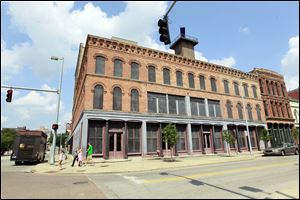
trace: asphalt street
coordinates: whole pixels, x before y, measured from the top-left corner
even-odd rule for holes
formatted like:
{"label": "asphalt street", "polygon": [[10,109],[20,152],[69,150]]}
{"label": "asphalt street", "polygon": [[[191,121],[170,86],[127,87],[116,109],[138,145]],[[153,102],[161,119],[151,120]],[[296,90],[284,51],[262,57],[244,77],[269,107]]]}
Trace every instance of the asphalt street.
{"label": "asphalt street", "polygon": [[279,156],[263,157],[255,160],[220,164],[214,164],[166,170],[158,170],[135,173],[107,174],[60,174],[50,173],[46,174],[28,173],[30,165],[21,166],[17,166],[5,159],[1,159],[1,198],[92,198],[136,198],[134,199],[157,198],[175,199],[182,198],[195,198],[210,199],[215,198],[226,199],[273,198],[277,198],[290,199],[299,198],[299,157],[292,155],[283,157]]}

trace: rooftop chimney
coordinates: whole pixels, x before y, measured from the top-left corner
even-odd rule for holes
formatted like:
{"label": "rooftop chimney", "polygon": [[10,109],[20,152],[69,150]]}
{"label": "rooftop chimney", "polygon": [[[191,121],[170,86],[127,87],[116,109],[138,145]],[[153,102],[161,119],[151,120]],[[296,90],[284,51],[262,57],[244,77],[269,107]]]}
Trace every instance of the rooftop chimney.
{"label": "rooftop chimney", "polygon": [[198,44],[198,40],[197,39],[190,36],[185,35],[185,27],[181,27],[180,30],[180,34],[174,41],[170,46],[170,49],[174,49],[175,50],[175,54],[178,55],[192,59],[195,59],[194,48],[194,46]]}

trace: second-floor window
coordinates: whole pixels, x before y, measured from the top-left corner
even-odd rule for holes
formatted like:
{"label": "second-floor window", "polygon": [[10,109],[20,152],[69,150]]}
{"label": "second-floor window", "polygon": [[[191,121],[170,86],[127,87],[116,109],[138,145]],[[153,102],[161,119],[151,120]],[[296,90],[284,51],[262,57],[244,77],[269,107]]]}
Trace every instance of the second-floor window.
{"label": "second-floor window", "polygon": [[139,94],[138,90],[134,89],[132,90],[131,91],[131,111],[134,112],[139,112]]}
{"label": "second-floor window", "polygon": [[171,114],[182,115],[186,115],[185,101],[185,97],[181,96],[168,95],[169,112]]}
{"label": "second-floor window", "polygon": [[205,103],[204,99],[196,98],[190,98],[191,114],[191,115],[196,116],[206,116],[206,112]]}
{"label": "second-floor window", "polygon": [[227,112],[228,118],[232,119],[233,118],[232,109],[232,105],[230,101],[228,101],[226,102]]}
{"label": "second-floor window", "polygon": [[229,94],[229,90],[228,81],[227,80],[223,80],[224,86],[224,90],[225,94]]}
{"label": "second-floor window", "polygon": [[268,116],[269,116],[268,110],[268,106],[266,101],[263,102],[264,106],[265,115]]}
{"label": "second-floor window", "polygon": [[170,85],[170,70],[166,68],[164,68],[163,71],[163,78],[164,84],[166,84]]}
{"label": "second-floor window", "polygon": [[252,109],[250,104],[248,104],[247,107],[248,116],[248,120],[251,120],[252,122],[253,118],[252,113]]}
{"label": "second-floor window", "polygon": [[121,60],[117,59],[115,59],[114,62],[114,76],[118,77],[122,77],[123,68],[123,64]]}
{"label": "second-floor window", "polygon": [[132,62],[131,65],[131,79],[138,80],[139,80],[139,64],[138,64],[134,62]]}
{"label": "second-floor window", "polygon": [[262,120],[261,115],[261,110],[259,105],[257,103],[256,108],[257,116],[257,120],[261,121]]}
{"label": "second-floor window", "polygon": [[121,88],[117,87],[115,87],[113,91],[113,110],[122,110],[122,92]]}
{"label": "second-floor window", "polygon": [[243,109],[241,103],[238,103],[237,106],[238,113],[239,119],[243,119]]}
{"label": "second-floor window", "polygon": [[153,113],[167,113],[167,101],[166,96],[165,94],[149,93],[148,94],[148,112]]}
{"label": "second-floor window", "polygon": [[156,71],[154,66],[148,66],[148,81],[151,82],[156,82]]}
{"label": "second-floor window", "polygon": [[182,87],[183,85],[182,72],[180,71],[176,71],[176,76],[177,86],[178,86]]}
{"label": "second-floor window", "polygon": [[93,108],[98,109],[103,109],[103,96],[104,90],[102,85],[96,85],[94,89],[94,95],[93,104]]}
{"label": "second-floor window", "polygon": [[195,88],[194,81],[194,75],[191,73],[189,73],[188,76],[189,84],[189,88]]}
{"label": "second-floor window", "polygon": [[221,117],[221,115],[220,102],[218,101],[212,100],[208,100],[209,118],[210,117]]}
{"label": "second-floor window", "polygon": [[211,83],[211,91],[217,92],[215,91],[217,91],[216,80],[215,78],[211,77],[210,81]]}
{"label": "second-floor window", "polygon": [[96,68],[95,73],[98,74],[105,74],[105,58],[101,56],[97,56],[96,59]]}

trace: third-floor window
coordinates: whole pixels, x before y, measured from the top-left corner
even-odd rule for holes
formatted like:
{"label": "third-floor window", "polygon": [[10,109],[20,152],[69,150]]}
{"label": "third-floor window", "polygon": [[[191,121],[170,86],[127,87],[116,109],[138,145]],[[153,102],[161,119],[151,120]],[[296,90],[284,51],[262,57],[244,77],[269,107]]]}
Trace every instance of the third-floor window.
{"label": "third-floor window", "polygon": [[212,77],[210,78],[211,86],[211,91],[217,92],[215,91],[217,91],[216,80],[216,79]]}
{"label": "third-floor window", "polygon": [[191,73],[189,73],[188,76],[189,84],[189,88],[195,88],[194,81],[194,75]]}
{"label": "third-floor window", "polygon": [[117,59],[115,59],[114,62],[114,76],[118,77],[122,77],[123,68],[123,64],[121,60]]}
{"label": "third-floor window", "polygon": [[177,86],[178,86],[182,87],[183,85],[182,72],[180,71],[176,71],[176,78]]}
{"label": "third-floor window", "polygon": [[148,81],[151,82],[156,82],[156,71],[154,66],[148,66]]}
{"label": "third-floor window", "polygon": [[253,97],[256,98],[257,98],[257,90],[256,86],[253,85],[252,87]]}
{"label": "third-floor window", "polygon": [[132,62],[131,65],[131,79],[138,80],[139,80],[139,64],[134,62]]}
{"label": "third-floor window", "polygon": [[163,78],[164,84],[166,84],[170,85],[170,70],[166,68],[164,68],[163,71]]}
{"label": "third-floor window", "polygon": [[95,73],[98,74],[104,74],[105,72],[105,58],[101,56],[97,56],[96,59],[96,68]]}
{"label": "third-floor window", "polygon": [[205,77],[202,75],[199,76],[200,85],[200,89],[205,90],[206,89],[205,82]]}
{"label": "third-floor window", "polygon": [[228,81],[227,80],[223,80],[224,86],[224,90],[225,94],[229,94],[229,88]]}
{"label": "third-floor window", "polygon": [[239,92],[239,87],[237,82],[234,82],[234,85],[235,95],[239,96],[240,95]]}

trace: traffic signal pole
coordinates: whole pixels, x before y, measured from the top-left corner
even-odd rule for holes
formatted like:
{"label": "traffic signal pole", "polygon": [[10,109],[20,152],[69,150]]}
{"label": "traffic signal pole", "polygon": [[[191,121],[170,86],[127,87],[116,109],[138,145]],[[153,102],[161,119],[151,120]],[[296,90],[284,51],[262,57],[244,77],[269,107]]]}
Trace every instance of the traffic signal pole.
{"label": "traffic signal pole", "polygon": [[164,18],[167,18],[167,16],[177,1],[174,1],[170,7],[167,12],[164,16]]}

